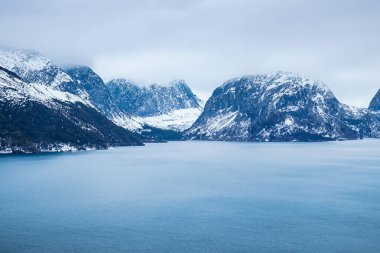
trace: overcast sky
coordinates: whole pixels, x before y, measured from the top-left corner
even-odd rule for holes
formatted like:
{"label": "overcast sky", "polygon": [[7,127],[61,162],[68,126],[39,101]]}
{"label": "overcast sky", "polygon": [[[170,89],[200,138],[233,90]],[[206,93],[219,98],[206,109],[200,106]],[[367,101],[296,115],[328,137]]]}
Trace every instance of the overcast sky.
{"label": "overcast sky", "polygon": [[0,0],[0,45],[9,47],[37,49],[50,58],[59,65],[74,64],[89,65],[106,80],[119,77],[123,77],[143,84],[156,83],[166,83],[173,79],[183,78],[204,100],[218,86],[228,79],[246,74],[266,73],[279,70],[296,72],[306,76],[324,81],[332,90],[340,101],[352,105],[367,107],[370,100],[380,87],[380,0],[374,0],[264,0],[165,0],[159,1],[147,0],[125,1],[113,0],[87,1],[49,0]]}

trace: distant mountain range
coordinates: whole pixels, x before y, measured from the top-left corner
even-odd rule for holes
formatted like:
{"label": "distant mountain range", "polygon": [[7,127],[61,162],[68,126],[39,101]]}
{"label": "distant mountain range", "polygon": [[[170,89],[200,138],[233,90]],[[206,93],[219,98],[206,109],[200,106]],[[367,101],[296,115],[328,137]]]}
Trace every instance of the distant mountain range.
{"label": "distant mountain range", "polygon": [[359,139],[365,137],[380,137],[380,90],[373,99],[368,109],[356,108],[340,103],[326,85],[319,81],[314,81],[293,73],[279,72],[268,75],[245,76],[227,81],[215,90],[203,108],[203,102],[197,97],[183,80],[176,80],[165,86],[154,84],[147,86],[141,86],[125,79],[115,79],[106,83],[88,66],[75,66],[63,69],[53,64],[48,58],[35,51],[11,50],[0,50],[0,152],[21,152],[59,151],[106,148],[110,146],[125,145],[140,145],[144,142],[187,139],[237,141],[317,141]]}
{"label": "distant mountain range", "polygon": [[162,86],[154,84],[148,87],[139,86],[131,82],[124,79],[118,79],[112,80],[105,84],[103,80],[92,70],[88,67],[84,66],[74,66],[65,70],[75,83],[75,91],[68,91],[83,96],[101,112],[116,124],[125,128],[139,133],[148,141],[159,141],[166,140],[179,139],[183,136],[178,133],[190,127],[200,114],[202,110],[201,102],[183,80],[174,81],[167,86]]}
{"label": "distant mountain range", "polygon": [[139,86],[131,82],[124,79],[116,79],[108,82],[107,85],[115,102],[121,111],[128,113],[133,116],[133,119],[143,125],[147,125],[168,130],[183,131],[190,127],[198,117],[202,111],[202,102],[191,90],[183,80],[177,80],[172,82],[167,86],[162,86],[155,84],[145,87]]}

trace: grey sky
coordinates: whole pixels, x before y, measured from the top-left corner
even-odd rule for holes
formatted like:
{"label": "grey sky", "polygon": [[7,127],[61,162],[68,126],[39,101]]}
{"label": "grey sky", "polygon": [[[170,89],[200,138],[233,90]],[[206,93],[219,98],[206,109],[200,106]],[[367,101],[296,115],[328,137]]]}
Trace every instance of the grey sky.
{"label": "grey sky", "polygon": [[178,78],[184,79],[203,98],[207,98],[214,88],[220,85],[227,79],[246,74],[266,73],[279,70],[295,72],[324,81],[332,90],[340,101],[348,104],[366,107],[380,86],[380,0],[317,0],[313,1],[289,0],[205,0],[183,1],[168,0],[158,1],[129,1],[107,0],[96,1],[32,0],[0,0],[0,25],[1,37],[0,44],[11,47],[37,49],[59,64],[83,64],[91,66],[106,80],[118,77],[123,77],[145,84],[154,82],[165,83]]}

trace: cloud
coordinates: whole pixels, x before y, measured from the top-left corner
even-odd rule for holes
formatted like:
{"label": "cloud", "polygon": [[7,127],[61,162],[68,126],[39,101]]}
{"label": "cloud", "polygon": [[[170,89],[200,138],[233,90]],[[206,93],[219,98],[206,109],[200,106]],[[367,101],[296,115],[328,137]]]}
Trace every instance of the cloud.
{"label": "cloud", "polygon": [[178,1],[171,0],[155,1],[123,1],[111,0],[91,1],[3,0],[0,4],[0,15],[1,43],[6,46],[37,49],[45,54],[61,65],[76,63],[90,65],[106,79],[124,77],[143,83],[159,82],[164,83],[176,78],[183,78],[198,92],[205,97],[211,93],[213,89],[227,79],[240,75],[270,72],[278,70],[292,71],[325,81],[342,102],[360,106],[367,106],[372,97],[380,87],[380,78],[377,73],[380,68],[380,36],[378,32],[380,25],[380,2],[375,0],[356,1],[352,0],[339,0],[335,1],[273,0],[264,1],[250,0],[212,0]]}

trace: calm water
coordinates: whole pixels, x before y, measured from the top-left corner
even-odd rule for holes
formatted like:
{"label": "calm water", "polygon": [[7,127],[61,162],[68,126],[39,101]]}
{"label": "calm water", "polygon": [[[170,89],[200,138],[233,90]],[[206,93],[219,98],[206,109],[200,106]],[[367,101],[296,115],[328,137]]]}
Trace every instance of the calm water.
{"label": "calm water", "polygon": [[380,252],[380,140],[319,143],[232,143],[210,142],[174,142],[166,144],[150,144],[145,147],[128,147],[105,151],[96,151],[65,154],[52,154],[4,157],[0,158],[0,252],[155,252],[216,252]]}

